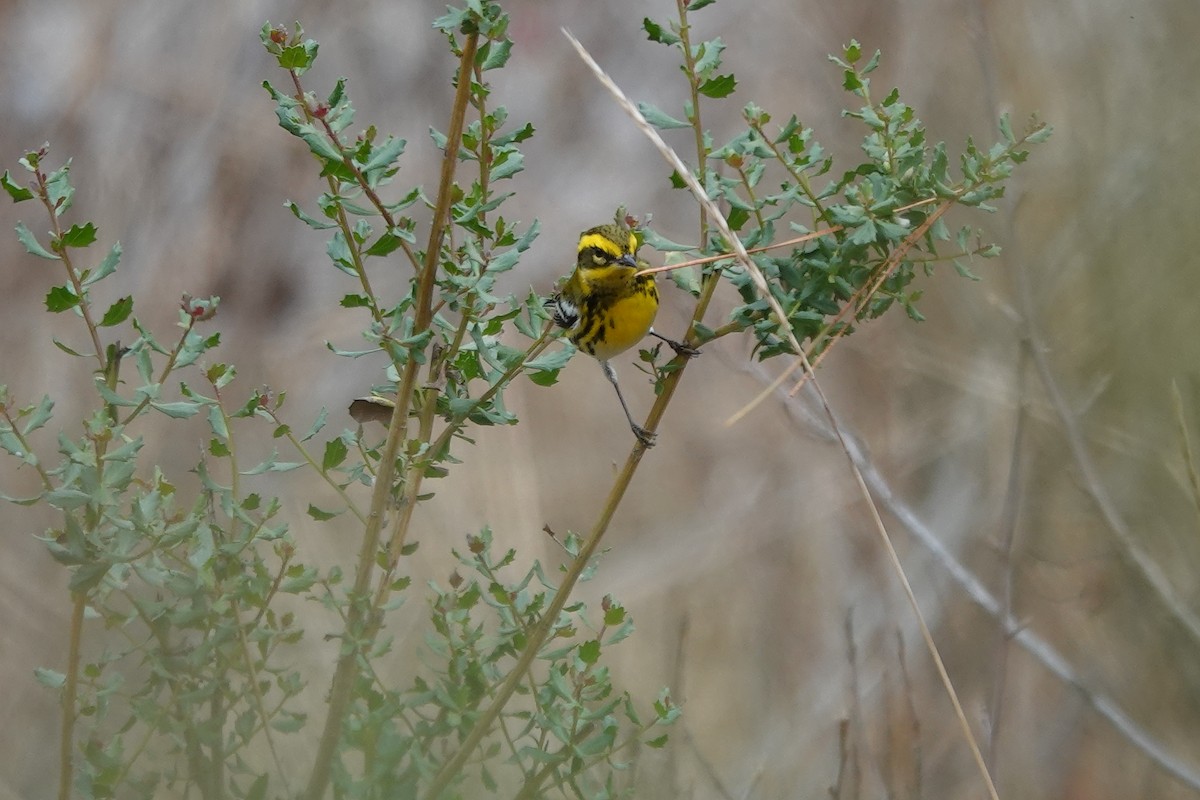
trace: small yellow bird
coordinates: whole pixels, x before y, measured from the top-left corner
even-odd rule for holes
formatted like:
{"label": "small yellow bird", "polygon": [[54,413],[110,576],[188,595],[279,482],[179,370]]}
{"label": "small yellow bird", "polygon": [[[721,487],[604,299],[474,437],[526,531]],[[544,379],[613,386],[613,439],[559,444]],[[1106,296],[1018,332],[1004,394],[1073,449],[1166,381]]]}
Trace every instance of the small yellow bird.
{"label": "small yellow bird", "polygon": [[576,268],[562,288],[546,302],[556,324],[567,329],[567,338],[580,349],[597,359],[616,392],[633,433],[645,447],[653,446],[655,435],[635,423],[619,387],[616,374],[609,362],[611,358],[635,346],[648,334],[663,340],[678,354],[690,357],[699,353],[695,348],[659,335],[652,327],[660,303],[654,275],[637,275],[648,263],[636,260],[637,238],[627,225],[618,222],[588,229],[581,234],[578,245]]}

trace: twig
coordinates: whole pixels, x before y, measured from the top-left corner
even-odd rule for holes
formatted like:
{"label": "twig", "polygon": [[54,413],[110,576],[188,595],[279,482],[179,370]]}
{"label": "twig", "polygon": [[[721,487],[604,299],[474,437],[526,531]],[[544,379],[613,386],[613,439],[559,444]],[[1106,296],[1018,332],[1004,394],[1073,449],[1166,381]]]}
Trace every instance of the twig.
{"label": "twig", "polygon": [[[857,650],[853,624],[853,607],[847,609],[844,625],[844,631],[846,642],[846,654],[849,670],[850,688],[850,711],[846,729],[846,739],[849,743],[849,797],[855,800],[861,797],[863,779],[861,757],[865,749],[870,763],[876,766],[876,761],[871,756],[863,722]],[[839,787],[843,784],[839,774]]]}
{"label": "twig", "polygon": [[[756,254],[785,247],[794,246],[842,231],[844,226],[836,225],[831,227],[820,229],[798,237],[746,250],[747,254]],[[670,271],[735,258],[735,254],[728,253],[707,256],[676,263],[642,269],[636,274],[644,275]],[[931,197],[902,206],[892,211],[893,216],[904,212],[936,201],[937,197]]]}
{"label": "twig", "polygon": [[[688,267],[706,264],[722,260],[733,260],[735,255],[727,253],[696,258],[681,262],[654,267],[645,268],[639,271],[636,275],[646,275],[676,270]],[[756,254],[799,244],[841,231],[843,226],[835,226],[830,228],[821,229],[799,237],[747,250],[747,254]]]}
{"label": "twig", "polygon": [[[1028,342],[1022,342],[1016,369],[1017,412],[1014,427],[1007,488],[1001,524],[1001,540],[998,544],[998,552],[1001,558],[1002,600],[1002,616],[1013,616],[1013,574],[1012,553],[1019,516],[1022,475],[1023,444],[1027,407],[1025,401],[1025,375],[1028,353]],[[996,773],[998,756],[998,743],[1004,706],[1004,696],[1007,677],[1008,637],[1002,627],[998,627],[996,634],[995,655],[996,672],[988,717],[989,740],[988,745],[988,762],[991,769]]]}
{"label": "twig", "polygon": [[923,763],[920,733],[921,725],[914,697],[914,690],[907,666],[906,650],[902,633],[898,629],[896,633],[897,645],[897,660],[900,666],[902,683],[906,702],[906,709],[910,723],[912,767],[911,772],[911,785],[905,787],[906,791],[905,797],[920,798],[921,794]]}

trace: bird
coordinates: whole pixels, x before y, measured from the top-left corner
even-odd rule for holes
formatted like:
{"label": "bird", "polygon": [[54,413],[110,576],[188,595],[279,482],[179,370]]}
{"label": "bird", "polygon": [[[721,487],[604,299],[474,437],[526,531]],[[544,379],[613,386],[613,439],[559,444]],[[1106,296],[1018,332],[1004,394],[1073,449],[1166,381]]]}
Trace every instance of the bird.
{"label": "bird", "polygon": [[619,211],[616,222],[586,229],[579,237],[575,269],[563,286],[545,302],[554,322],[566,330],[566,336],[576,347],[597,359],[606,377],[615,390],[631,429],[638,441],[647,448],[654,445],[656,435],[635,423],[609,360],[635,346],[649,334],[668,344],[676,354],[691,357],[700,352],[687,344],[670,339],[656,332],[652,326],[660,303],[654,274],[639,274],[648,264],[637,259],[638,238],[628,225],[620,221],[622,215]]}

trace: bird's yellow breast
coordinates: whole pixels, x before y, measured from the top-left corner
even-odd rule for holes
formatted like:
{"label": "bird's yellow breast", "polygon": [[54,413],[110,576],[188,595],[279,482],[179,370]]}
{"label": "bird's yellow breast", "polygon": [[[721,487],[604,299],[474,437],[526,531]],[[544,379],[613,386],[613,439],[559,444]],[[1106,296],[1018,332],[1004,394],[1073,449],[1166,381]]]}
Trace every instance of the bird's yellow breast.
{"label": "bird's yellow breast", "polygon": [[579,308],[579,319],[568,335],[572,342],[581,349],[600,360],[607,360],[633,347],[645,337],[653,324],[660,303],[653,275],[635,276],[635,268],[614,265],[600,269],[578,270],[563,292]]}

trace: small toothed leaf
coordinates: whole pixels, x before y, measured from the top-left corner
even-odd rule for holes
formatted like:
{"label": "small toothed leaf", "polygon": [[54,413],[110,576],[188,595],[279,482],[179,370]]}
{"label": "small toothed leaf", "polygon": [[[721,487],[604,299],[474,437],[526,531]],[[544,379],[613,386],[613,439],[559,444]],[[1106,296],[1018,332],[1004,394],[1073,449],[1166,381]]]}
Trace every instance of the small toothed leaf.
{"label": "small toothed leaf", "polygon": [[113,303],[108,309],[99,323],[99,325],[104,327],[117,325],[126,320],[130,315],[133,309],[133,300],[131,296],[126,296]]}
{"label": "small toothed leaf", "polygon": [[16,232],[18,240],[30,254],[49,260],[59,260],[59,256],[45,249],[37,240],[35,236],[29,228],[19,221],[16,226]]}
{"label": "small toothed leaf", "polygon": [[80,299],[67,285],[60,285],[51,288],[47,294],[45,301],[46,306],[48,310],[54,313],[58,313],[65,311],[78,305]]}

